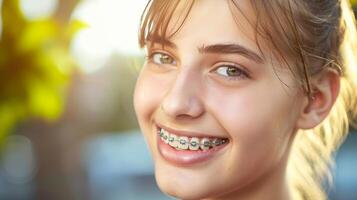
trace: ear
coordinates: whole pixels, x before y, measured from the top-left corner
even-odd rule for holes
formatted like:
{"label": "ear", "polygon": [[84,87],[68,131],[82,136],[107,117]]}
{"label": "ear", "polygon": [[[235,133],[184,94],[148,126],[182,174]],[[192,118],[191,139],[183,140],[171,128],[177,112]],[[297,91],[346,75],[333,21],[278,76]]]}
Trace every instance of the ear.
{"label": "ear", "polygon": [[327,69],[311,79],[312,83],[313,99],[309,99],[307,95],[303,102],[301,112],[297,122],[297,128],[304,129],[310,129],[315,127],[319,124],[326,118],[335,102],[339,93],[340,85],[340,77],[339,73],[335,70],[331,69]]}

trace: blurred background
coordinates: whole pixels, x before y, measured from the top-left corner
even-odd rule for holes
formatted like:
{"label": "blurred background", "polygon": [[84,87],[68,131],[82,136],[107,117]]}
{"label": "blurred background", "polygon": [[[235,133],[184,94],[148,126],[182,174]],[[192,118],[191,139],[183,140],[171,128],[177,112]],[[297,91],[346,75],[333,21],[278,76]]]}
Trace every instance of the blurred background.
{"label": "blurred background", "polygon": [[[77,200],[85,199],[96,200],[141,199],[150,200],[171,199],[159,191],[155,183],[151,159],[137,125],[133,109],[132,98],[135,81],[145,56],[137,44],[137,35],[141,13],[148,0],[0,0],[0,163],[0,199],[17,200],[43,199],[48,200]],[[352,133],[336,155],[335,186],[330,193],[330,198],[338,200],[357,200],[357,133]]]}

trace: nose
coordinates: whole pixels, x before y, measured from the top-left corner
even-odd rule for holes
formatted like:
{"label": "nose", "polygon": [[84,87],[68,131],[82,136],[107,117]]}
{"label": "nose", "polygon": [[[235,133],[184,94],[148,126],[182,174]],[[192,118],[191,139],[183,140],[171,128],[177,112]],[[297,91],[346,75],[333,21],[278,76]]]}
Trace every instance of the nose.
{"label": "nose", "polygon": [[172,118],[178,119],[179,118],[196,118],[200,116],[204,113],[204,106],[202,100],[202,91],[200,81],[198,77],[192,74],[182,72],[177,75],[175,80],[173,81],[171,86],[167,92],[161,104],[161,108],[165,114]]}

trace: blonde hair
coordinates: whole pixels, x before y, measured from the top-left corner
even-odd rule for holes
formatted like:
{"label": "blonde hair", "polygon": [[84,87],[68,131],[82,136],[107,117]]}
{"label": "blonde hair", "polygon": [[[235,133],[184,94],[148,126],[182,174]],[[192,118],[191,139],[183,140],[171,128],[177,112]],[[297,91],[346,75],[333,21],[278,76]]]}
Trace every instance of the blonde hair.
{"label": "blonde hair", "polygon": [[[329,115],[320,125],[312,130],[299,131],[294,141],[288,163],[288,181],[295,200],[305,199],[328,199],[323,186],[326,180],[331,181],[331,168],[333,164],[333,155],[347,135],[349,126],[357,118],[357,36],[355,22],[355,18],[348,0],[328,0],[322,1],[300,0],[251,0],[252,6],[257,18],[255,23],[250,19],[246,18],[256,30],[256,36],[257,44],[263,55],[260,44],[263,39],[273,50],[273,55],[282,60],[301,84],[307,96],[312,97],[313,89],[310,79],[327,68],[337,70],[341,75],[341,84],[340,93]],[[172,34],[168,35],[167,29],[171,19],[180,2],[179,0],[150,0],[142,16],[139,40],[141,47],[145,46],[148,39],[157,35],[170,38],[182,27],[194,4],[194,0],[187,0],[181,24]],[[243,12],[239,7],[239,2],[235,0],[228,0],[232,8],[236,8],[245,16]]]}
{"label": "blonde hair", "polygon": [[327,199],[327,195],[323,183],[332,184],[331,168],[334,164],[333,159],[334,154],[344,140],[349,130],[349,125],[356,125],[357,107],[357,34],[355,24],[355,18],[350,3],[346,0],[340,0],[341,7],[340,30],[342,36],[340,45],[338,49],[339,64],[343,73],[341,77],[341,87],[339,96],[336,101],[335,104],[327,118],[318,126],[312,130],[301,131],[296,137],[293,145],[288,168],[288,172],[289,182],[293,192],[294,199]]}

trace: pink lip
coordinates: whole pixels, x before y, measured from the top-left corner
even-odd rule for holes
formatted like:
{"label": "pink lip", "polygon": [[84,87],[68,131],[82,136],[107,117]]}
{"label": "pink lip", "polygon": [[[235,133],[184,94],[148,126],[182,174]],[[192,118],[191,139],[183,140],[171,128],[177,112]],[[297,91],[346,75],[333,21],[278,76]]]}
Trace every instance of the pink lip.
{"label": "pink lip", "polygon": [[199,150],[195,151],[185,150],[178,150],[163,142],[160,137],[156,134],[157,140],[157,147],[160,154],[164,160],[165,160],[175,165],[184,166],[191,165],[204,162],[209,160],[211,159],[227,145],[228,143],[215,147],[205,151]]}
{"label": "pink lip", "polygon": [[161,124],[157,124],[156,128],[162,128],[168,131],[169,132],[174,134],[178,136],[186,136],[190,138],[191,137],[198,137],[203,138],[201,137],[212,138],[224,138],[222,137],[214,136],[198,132],[181,131],[178,131],[165,126]]}

